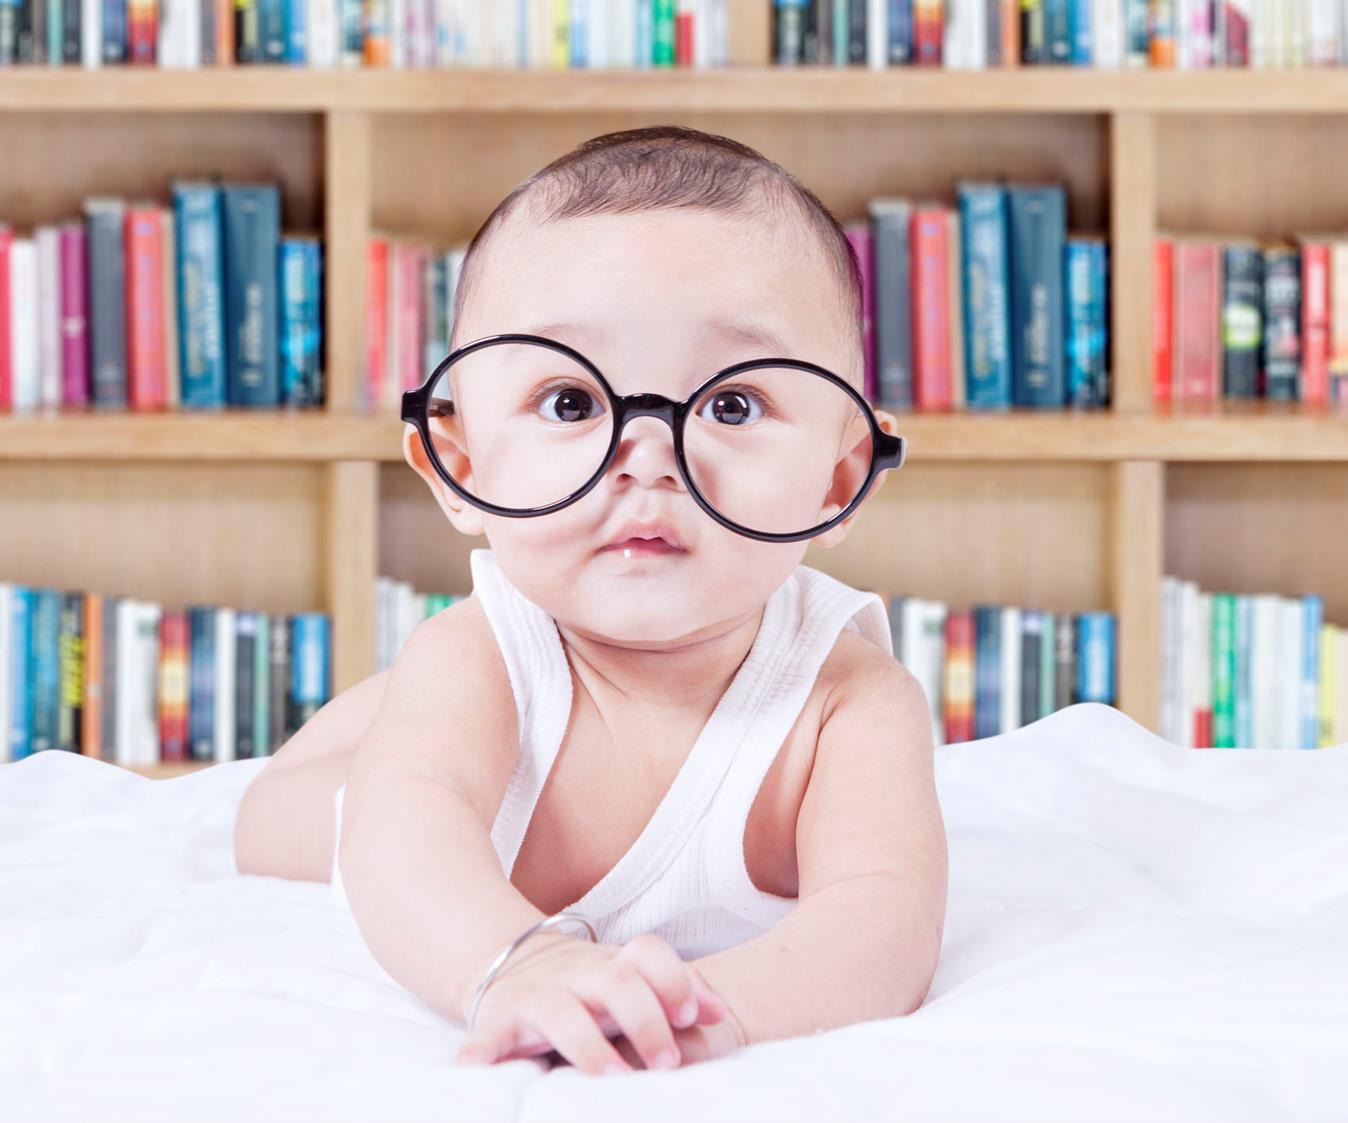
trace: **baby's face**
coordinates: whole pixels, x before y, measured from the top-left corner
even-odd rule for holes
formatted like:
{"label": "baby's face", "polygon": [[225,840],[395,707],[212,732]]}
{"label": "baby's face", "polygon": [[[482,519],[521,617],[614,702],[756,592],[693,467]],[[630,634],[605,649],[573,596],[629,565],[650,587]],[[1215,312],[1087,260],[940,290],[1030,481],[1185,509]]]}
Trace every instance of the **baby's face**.
{"label": "baby's face", "polygon": [[[751,358],[782,357],[807,360],[853,380],[862,357],[852,352],[840,295],[818,247],[784,223],[680,210],[577,218],[539,224],[517,217],[495,237],[455,335],[456,346],[487,335],[512,332],[540,335],[570,345],[596,366],[616,394],[655,393],[680,402],[722,367]],[[410,429],[409,455],[458,530],[485,534],[503,571],[523,594],[575,632],[632,647],[676,646],[709,636],[758,609],[799,563],[809,543],[766,543],[722,527],[697,505],[679,476],[670,427],[656,417],[629,420],[612,464],[592,491],[561,511],[529,519],[489,515],[464,502],[427,469]],[[864,475],[869,446],[843,412],[809,418],[810,431],[791,437],[798,454],[785,457],[790,481],[777,480],[780,511],[769,518],[800,531],[836,515],[842,476]],[[529,466],[513,465],[488,438],[475,441],[469,424],[464,471],[500,486]],[[666,525],[677,538],[678,550],[614,544],[628,520]],[[845,534],[845,522],[818,541],[833,545]],[[756,342],[743,329],[759,329],[770,337]],[[893,417],[877,412],[884,429],[893,431]]]}

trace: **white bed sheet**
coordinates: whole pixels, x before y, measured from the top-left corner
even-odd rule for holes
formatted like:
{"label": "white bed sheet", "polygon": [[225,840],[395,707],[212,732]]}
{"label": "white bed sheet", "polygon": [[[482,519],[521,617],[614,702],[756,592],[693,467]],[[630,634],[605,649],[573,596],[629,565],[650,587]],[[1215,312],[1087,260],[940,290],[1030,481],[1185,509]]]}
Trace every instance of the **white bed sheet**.
{"label": "white bed sheet", "polygon": [[0,1120],[850,1120],[1343,1120],[1348,1117],[1348,745],[1314,752],[1188,750],[1164,742],[1108,706],[1080,703],[1012,734],[937,750],[937,776],[952,860],[943,958],[927,1002],[917,1014],[751,1048],[718,1062],[604,1080],[526,1060],[481,1069],[453,1065],[459,1031],[386,976],[326,885],[238,875],[232,859],[233,810],[264,760],[237,761],[171,781],[150,781],[98,761],[52,751],[0,768]]}

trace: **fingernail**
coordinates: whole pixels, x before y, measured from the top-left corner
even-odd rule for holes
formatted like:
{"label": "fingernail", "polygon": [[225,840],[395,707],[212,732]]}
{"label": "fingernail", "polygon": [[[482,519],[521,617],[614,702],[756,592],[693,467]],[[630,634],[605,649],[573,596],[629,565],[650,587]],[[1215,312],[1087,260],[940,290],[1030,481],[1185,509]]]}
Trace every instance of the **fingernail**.
{"label": "fingernail", "polygon": [[677,1052],[670,1050],[666,1050],[658,1055],[655,1061],[655,1067],[659,1069],[670,1070],[678,1067],[679,1059]]}
{"label": "fingernail", "polygon": [[681,1006],[677,1013],[677,1019],[679,1027],[684,1027],[692,1024],[697,1015],[698,1005],[696,999],[690,998]]}
{"label": "fingernail", "polygon": [[611,1062],[604,1070],[604,1075],[616,1075],[626,1073],[631,1071],[630,1067],[620,1062]]}

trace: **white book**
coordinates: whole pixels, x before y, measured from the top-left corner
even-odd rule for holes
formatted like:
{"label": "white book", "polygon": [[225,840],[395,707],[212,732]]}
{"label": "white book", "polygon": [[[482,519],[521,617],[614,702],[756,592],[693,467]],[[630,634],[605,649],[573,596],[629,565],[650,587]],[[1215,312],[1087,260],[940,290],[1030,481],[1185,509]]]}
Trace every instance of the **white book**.
{"label": "white book", "polygon": [[1252,661],[1251,676],[1253,685],[1251,698],[1253,737],[1252,747],[1264,749],[1276,748],[1278,741],[1278,713],[1280,620],[1278,598],[1270,594],[1256,594],[1254,598],[1254,615],[1252,641]]}
{"label": "white book", "polygon": [[454,0],[434,0],[435,22],[434,44],[435,65],[440,68],[448,68],[454,65],[453,37],[454,17]]}
{"label": "white book", "polygon": [[1283,5],[1285,66],[1292,68],[1304,68],[1307,64],[1307,41],[1306,32],[1307,0],[1288,0]]}
{"label": "white book", "polygon": [[1200,646],[1201,605],[1199,591],[1195,582],[1185,581],[1182,586],[1182,648],[1183,652],[1181,705],[1179,718],[1181,723],[1179,744],[1186,747],[1194,747],[1196,743],[1196,727],[1195,714],[1201,704],[1199,682],[1202,671],[1202,653]]}
{"label": "white book", "polygon": [[985,0],[947,0],[944,42],[944,61],[946,68],[954,70],[980,70],[986,68],[987,52],[987,29]]}
{"label": "white book", "polygon": [[867,67],[873,70],[883,70],[888,68],[888,0],[867,0]]}
{"label": "white book", "polygon": [[610,66],[615,68],[634,69],[636,60],[636,17],[635,4],[627,2],[608,4],[609,31],[608,40]]}
{"label": "white book", "polygon": [[909,670],[917,677],[923,688],[931,715],[934,742],[939,745],[945,742],[943,677],[945,660],[945,627],[947,607],[943,602],[921,599],[918,603],[918,654],[913,664],[909,664]]}
{"label": "white book", "polygon": [[387,669],[390,665],[388,654],[390,644],[388,639],[390,610],[389,595],[390,579],[379,575],[376,579],[375,663],[377,671]]}
{"label": "white book", "polygon": [[236,759],[236,732],[235,728],[237,635],[235,610],[230,608],[216,608],[215,616],[214,679],[213,686],[213,735],[216,761],[230,761]]}
{"label": "white book", "polygon": [[[1196,684],[1198,707],[1209,715],[1207,727],[1210,734],[1213,699],[1212,681],[1213,677],[1212,642],[1212,593],[1199,590],[1199,614],[1198,618],[1199,638],[1198,648],[1200,660]],[[1211,742],[1210,736],[1206,739]]]}
{"label": "white book", "polygon": [[12,624],[13,587],[7,583],[0,582],[0,763],[11,760],[10,742],[11,720],[11,685],[13,678],[12,666],[15,656],[13,651]]}
{"label": "white book", "polygon": [[387,0],[388,35],[389,47],[389,63],[391,69],[403,69],[409,66],[408,58],[410,51],[406,26],[407,4],[408,0]]}
{"label": "white book", "polygon": [[1264,0],[1233,0],[1237,11],[1244,9],[1247,14],[1250,64],[1252,68],[1264,69],[1270,67],[1270,34],[1268,17]]}
{"label": "white book", "polygon": [[113,747],[104,746],[104,757],[119,765],[133,764],[132,750],[136,735],[137,721],[137,695],[138,677],[135,673],[136,634],[139,615],[138,602],[129,597],[123,597],[116,603],[115,648],[116,665],[114,694],[115,734]]}
{"label": "white book", "polygon": [[78,0],[81,4],[81,65],[88,69],[100,68],[102,64],[102,13],[103,7],[102,0]]}
{"label": "white book", "polygon": [[706,69],[710,67],[712,58],[710,0],[689,0],[693,15],[693,66],[698,69]]}
{"label": "white book", "polygon": [[1339,0],[1308,0],[1306,35],[1307,41],[1307,62],[1313,66],[1331,66],[1338,64],[1341,37]]}
{"label": "white book", "polygon": [[15,412],[37,409],[41,398],[41,387],[38,334],[38,263],[36,242],[31,238],[16,237],[12,239],[10,250],[10,280],[12,407]]}
{"label": "white book", "polygon": [[[337,64],[340,38],[338,0],[306,0],[307,65],[312,68],[334,68]],[[432,22],[428,33],[436,26]]]}
{"label": "white book", "polygon": [[61,285],[59,230],[55,225],[44,225],[37,228],[35,234],[38,277],[37,308],[39,382],[39,405],[45,408],[59,408],[62,400],[62,350],[60,309]]}
{"label": "white book", "polygon": [[529,25],[527,66],[536,69],[551,69],[552,63],[554,28],[554,0],[529,0]]}
{"label": "white book", "polygon": [[1001,610],[1001,629],[1000,652],[1001,671],[1000,702],[1000,733],[1009,733],[1023,725],[1021,706],[1022,637],[1020,608],[1013,606],[1003,606]]}
{"label": "white book", "polygon": [[1160,710],[1159,718],[1161,737],[1172,742],[1176,742],[1175,689],[1177,684],[1176,661],[1176,647],[1173,634],[1177,609],[1178,580],[1174,576],[1166,575],[1162,577],[1161,625]]}
{"label": "white book", "polygon": [[485,53],[483,45],[483,28],[484,6],[480,4],[461,1],[458,6],[459,20],[459,56],[461,65],[472,67],[480,67],[485,65]]}
{"label": "white book", "polygon": [[1096,68],[1109,69],[1122,67],[1124,61],[1126,32],[1125,25],[1125,0],[1093,0],[1093,15],[1092,32],[1094,39],[1093,46],[1093,63]]}
{"label": "white book", "polygon": [[182,23],[182,41],[181,50],[185,68],[200,70],[202,51],[201,0],[182,0],[184,7]]}
{"label": "white book", "polygon": [[730,0],[706,0],[709,10],[709,23],[711,34],[711,51],[710,66],[723,67],[729,64],[729,8]]}
{"label": "white book", "polygon": [[1302,691],[1301,686],[1302,638],[1302,605],[1297,598],[1279,597],[1280,630],[1278,684],[1278,723],[1276,747],[1280,749],[1297,749],[1300,745]]}

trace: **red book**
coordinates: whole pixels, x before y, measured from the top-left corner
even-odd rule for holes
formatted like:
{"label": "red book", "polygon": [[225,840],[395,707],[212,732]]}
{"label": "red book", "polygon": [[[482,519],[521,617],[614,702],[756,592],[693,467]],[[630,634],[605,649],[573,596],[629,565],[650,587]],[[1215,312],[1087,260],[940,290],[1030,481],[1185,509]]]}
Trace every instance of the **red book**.
{"label": "red book", "polygon": [[1196,709],[1194,713],[1195,748],[1213,748],[1212,724],[1213,714],[1211,709]]}
{"label": "red book", "polygon": [[160,621],[158,683],[158,707],[161,760],[167,762],[188,760],[188,622],[185,610],[166,610],[162,612]]}
{"label": "red book", "polygon": [[1160,403],[1168,402],[1172,399],[1174,322],[1173,279],[1174,245],[1167,239],[1158,239],[1154,244],[1154,281],[1153,304],[1154,317],[1153,362],[1153,401]]}
{"label": "red book", "polygon": [[944,0],[914,0],[914,15],[913,59],[916,65],[941,66],[943,59],[944,23]]}
{"label": "red book", "polygon": [[694,62],[694,39],[693,12],[685,10],[677,12],[675,18],[675,54],[674,65],[679,66],[692,66]]}
{"label": "red book", "polygon": [[84,223],[68,221],[59,227],[62,370],[63,382],[62,401],[65,406],[83,407],[89,403],[90,381],[88,341],[87,276],[87,238]]}
{"label": "red book", "polygon": [[399,272],[399,307],[396,311],[395,329],[398,333],[398,355],[401,389],[416,388],[423,380],[424,341],[423,336],[424,287],[423,273],[428,254],[423,246],[399,243],[395,247],[395,262]]}
{"label": "red book", "polygon": [[972,740],[974,736],[974,626],[972,610],[948,610],[945,627],[945,658],[943,692],[943,720],[945,743],[950,744]]}
{"label": "red book", "polygon": [[862,302],[864,369],[863,396],[870,402],[876,402],[878,395],[877,375],[875,363],[873,255],[872,232],[869,221],[846,223],[845,232],[857,258],[862,285]]}
{"label": "red book", "polygon": [[1179,240],[1175,242],[1174,271],[1174,315],[1175,321],[1174,368],[1175,380],[1173,396],[1176,400],[1192,402],[1217,402],[1220,396],[1222,357],[1220,334],[1220,317],[1222,292],[1221,247],[1218,243],[1198,240]]}
{"label": "red book", "polygon": [[388,287],[388,243],[380,238],[370,238],[367,248],[366,338],[365,342],[366,358],[365,380],[366,404],[372,408],[378,408],[383,400],[387,355],[388,321],[387,297]]}
{"label": "red book", "polygon": [[154,206],[128,207],[125,219],[126,318],[127,322],[128,402],[131,408],[141,410],[161,409],[167,405],[167,380],[163,294],[163,254],[160,209]]}
{"label": "red book", "polygon": [[1303,241],[1302,246],[1302,401],[1308,404],[1324,404],[1328,402],[1331,329],[1330,248],[1326,242]]}
{"label": "red book", "polygon": [[911,283],[914,370],[914,405],[919,410],[946,410],[952,406],[947,220],[944,206],[916,206],[912,212],[910,244],[912,278]]}
{"label": "red book", "polygon": [[12,409],[11,330],[10,322],[11,308],[10,279],[11,274],[10,257],[10,248],[12,241],[12,231],[7,227],[0,224],[0,411]]}
{"label": "red book", "polygon": [[127,61],[134,64],[153,65],[156,61],[159,14],[158,9],[158,0],[127,0],[126,8],[127,28]]}

